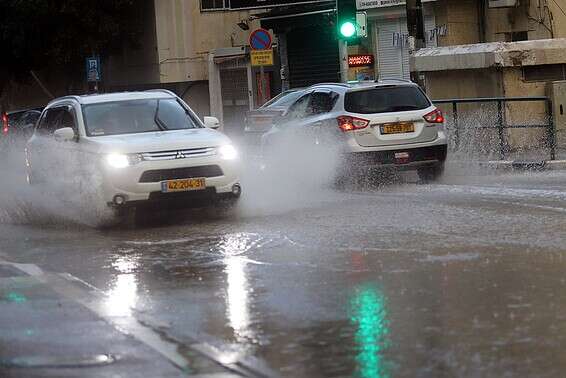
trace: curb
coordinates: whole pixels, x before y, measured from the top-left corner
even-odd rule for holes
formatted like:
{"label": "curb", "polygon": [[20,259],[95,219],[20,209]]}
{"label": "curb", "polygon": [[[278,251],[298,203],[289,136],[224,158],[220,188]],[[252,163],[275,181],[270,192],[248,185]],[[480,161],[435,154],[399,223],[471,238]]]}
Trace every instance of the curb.
{"label": "curb", "polygon": [[515,160],[513,161],[495,161],[479,162],[480,166],[485,167],[504,170],[519,171],[537,171],[560,170],[566,170],[566,160],[551,160],[553,161],[542,160],[536,161],[538,160],[529,161]]}

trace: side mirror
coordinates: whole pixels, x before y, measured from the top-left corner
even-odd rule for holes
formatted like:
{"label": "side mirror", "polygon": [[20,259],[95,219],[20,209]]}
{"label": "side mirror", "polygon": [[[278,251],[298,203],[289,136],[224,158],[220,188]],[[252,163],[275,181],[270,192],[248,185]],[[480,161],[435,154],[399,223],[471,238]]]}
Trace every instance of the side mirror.
{"label": "side mirror", "polygon": [[68,127],[58,129],[54,132],[54,136],[56,140],[61,141],[72,141],[74,140],[76,136],[75,132],[72,128]]}
{"label": "side mirror", "polygon": [[206,127],[213,129],[218,129],[220,126],[220,122],[216,117],[206,116],[204,118],[204,123]]}

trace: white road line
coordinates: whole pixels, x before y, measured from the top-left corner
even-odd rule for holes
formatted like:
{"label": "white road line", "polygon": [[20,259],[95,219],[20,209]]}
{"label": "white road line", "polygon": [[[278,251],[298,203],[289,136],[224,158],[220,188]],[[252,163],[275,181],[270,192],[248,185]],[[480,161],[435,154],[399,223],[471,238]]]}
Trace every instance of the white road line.
{"label": "white road line", "polygon": [[[54,274],[47,274],[35,264],[22,264],[12,263],[0,258],[0,264],[9,265],[14,267],[48,286],[62,296],[82,305],[110,324],[120,332],[131,336],[157,352],[183,371],[190,368],[188,360],[178,352],[180,342],[166,340],[161,333],[157,332],[152,325],[159,322],[151,320],[148,316],[144,314],[144,321],[140,321],[134,316],[120,316],[110,315],[104,303],[106,296],[103,291],[68,273]],[[251,361],[239,360],[224,361],[222,352],[210,344],[196,342],[185,346],[200,353],[228,370],[245,376],[262,377],[277,377],[278,375],[270,369],[261,361],[249,360]],[[83,285],[88,291],[72,283],[73,282]]]}

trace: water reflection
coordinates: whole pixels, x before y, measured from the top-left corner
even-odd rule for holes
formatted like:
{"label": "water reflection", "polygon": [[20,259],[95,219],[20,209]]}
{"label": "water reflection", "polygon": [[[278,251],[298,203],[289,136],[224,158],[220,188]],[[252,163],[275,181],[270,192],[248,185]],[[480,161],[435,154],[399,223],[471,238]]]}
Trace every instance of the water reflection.
{"label": "water reflection", "polygon": [[112,316],[132,316],[132,308],[136,305],[138,298],[138,281],[135,272],[138,266],[137,256],[120,256],[112,265],[119,273],[116,277],[109,291],[105,304],[107,315]]}
{"label": "water reflection", "polygon": [[220,252],[225,256],[224,260],[227,283],[226,297],[227,317],[230,325],[234,331],[234,336],[238,342],[249,342],[256,335],[251,327],[250,310],[250,295],[251,289],[247,274],[247,265],[250,261],[241,255],[248,251],[252,241],[248,234],[240,233],[235,234],[226,235],[219,244]]}
{"label": "water reflection", "polygon": [[357,350],[356,361],[357,365],[356,372],[356,376],[363,378],[386,378],[390,376],[383,354],[384,350],[389,346],[389,322],[387,318],[386,303],[385,298],[379,289],[371,286],[365,286],[358,289],[351,302],[351,307],[352,313],[350,321],[356,327],[355,336],[356,352]]}

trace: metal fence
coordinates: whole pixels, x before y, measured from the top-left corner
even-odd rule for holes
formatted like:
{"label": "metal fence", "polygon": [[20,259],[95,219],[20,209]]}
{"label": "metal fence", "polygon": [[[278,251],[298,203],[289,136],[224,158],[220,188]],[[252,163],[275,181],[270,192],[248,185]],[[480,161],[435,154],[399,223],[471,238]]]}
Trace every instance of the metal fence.
{"label": "metal fence", "polygon": [[[499,143],[499,157],[504,160],[509,150],[505,135],[505,129],[519,129],[534,128],[546,130],[546,144],[550,156],[550,160],[556,160],[556,132],[552,114],[552,105],[551,100],[547,97],[542,96],[538,97],[500,97],[480,98],[450,99],[434,100],[433,102],[438,105],[443,104],[452,104],[453,135],[455,148],[458,149],[461,141],[461,135],[464,129],[492,129],[495,127],[498,133]],[[505,104],[515,102],[544,102],[546,109],[546,114],[548,122],[544,124],[507,124],[505,114]],[[459,104],[485,104],[487,103],[496,104],[497,108],[495,126],[478,125],[474,126],[463,125],[460,121],[460,117]]]}

